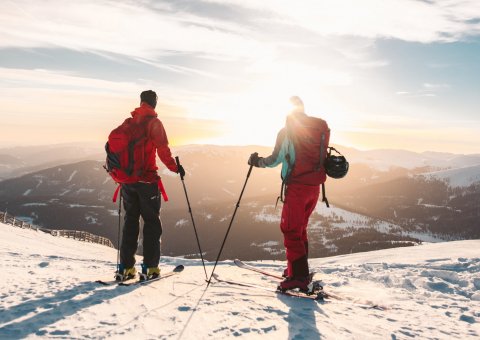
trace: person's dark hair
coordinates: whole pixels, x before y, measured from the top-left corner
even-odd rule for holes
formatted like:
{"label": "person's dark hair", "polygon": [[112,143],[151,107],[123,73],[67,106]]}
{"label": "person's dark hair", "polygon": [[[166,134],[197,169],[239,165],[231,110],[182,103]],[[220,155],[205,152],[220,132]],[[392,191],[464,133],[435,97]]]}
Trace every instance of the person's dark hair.
{"label": "person's dark hair", "polygon": [[157,103],[158,96],[157,95],[154,91],[150,90],[146,90],[148,91],[143,91],[140,96],[141,100],[141,102],[144,102],[148,104],[153,108],[155,108]]}

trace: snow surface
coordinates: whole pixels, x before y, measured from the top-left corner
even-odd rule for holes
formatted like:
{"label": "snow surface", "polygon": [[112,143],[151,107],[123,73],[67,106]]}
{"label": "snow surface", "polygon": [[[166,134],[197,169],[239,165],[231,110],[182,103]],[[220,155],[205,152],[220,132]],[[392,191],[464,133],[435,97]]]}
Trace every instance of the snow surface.
{"label": "snow surface", "polygon": [[[311,260],[311,267],[326,284],[325,288],[342,296],[344,300],[321,303],[282,295],[255,288],[243,288],[214,282],[206,290],[205,275],[200,261],[163,257],[161,265],[164,271],[182,263],[186,268],[180,275],[143,286],[126,287],[98,285],[92,281],[101,278],[109,279],[114,271],[117,251],[107,247],[49,235],[39,231],[27,230],[0,224],[0,269],[2,276],[0,287],[0,339],[39,338],[88,339],[116,338],[141,339],[216,339],[241,336],[251,339],[411,339],[477,339],[480,335],[480,240],[460,241],[345,255]],[[275,280],[235,267],[230,260],[219,263],[216,271],[221,277],[275,288]],[[285,264],[282,260],[249,263],[272,271],[281,272]],[[385,311],[365,307],[369,302],[387,306]],[[208,262],[207,273],[211,271],[213,264]]]}

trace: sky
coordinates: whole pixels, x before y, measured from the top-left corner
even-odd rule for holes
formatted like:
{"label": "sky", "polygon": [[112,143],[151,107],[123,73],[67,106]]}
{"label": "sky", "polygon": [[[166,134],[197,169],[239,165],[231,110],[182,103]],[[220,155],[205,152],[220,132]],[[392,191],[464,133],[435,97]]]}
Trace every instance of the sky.
{"label": "sky", "polygon": [[290,96],[297,95],[303,99],[308,114],[326,119],[332,131],[331,142],[364,150],[382,148],[461,153],[480,153],[480,121],[478,109],[480,105],[480,2],[473,0],[418,0],[298,0],[174,0],[169,1],[149,0],[87,0],[72,2],[57,0],[2,0],[0,4],[0,146],[55,144],[75,142],[93,142],[103,145],[110,131],[122,122],[139,103],[140,92],[151,88],[160,96],[157,112],[165,126],[171,146],[191,144],[250,145],[274,145],[277,132],[284,124]]}

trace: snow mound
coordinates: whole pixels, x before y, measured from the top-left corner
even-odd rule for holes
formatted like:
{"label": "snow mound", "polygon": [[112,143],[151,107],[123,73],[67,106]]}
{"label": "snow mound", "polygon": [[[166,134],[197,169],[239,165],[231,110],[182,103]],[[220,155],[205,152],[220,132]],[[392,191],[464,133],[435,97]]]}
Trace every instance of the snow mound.
{"label": "snow mound", "polygon": [[[142,286],[127,287],[98,285],[94,281],[100,278],[111,279],[115,267],[117,252],[111,248],[53,236],[37,231],[22,229],[0,224],[0,269],[2,276],[0,287],[0,339],[54,338],[205,339],[219,339],[241,336],[256,339],[404,339],[408,338],[429,339],[472,339],[480,337],[480,240],[449,242],[310,260],[311,267],[325,284],[325,289],[338,295],[344,299],[321,302],[279,295],[274,292],[276,280],[234,266],[232,261],[220,262],[216,271],[221,278],[263,286],[272,290],[234,286],[213,281],[207,289],[201,261],[162,257],[162,271],[166,271],[181,263],[186,267],[182,274]],[[280,261],[262,261],[249,264],[280,274],[286,263]],[[375,304],[386,306],[386,311],[370,308]],[[213,263],[207,262],[207,273],[211,272]]]}

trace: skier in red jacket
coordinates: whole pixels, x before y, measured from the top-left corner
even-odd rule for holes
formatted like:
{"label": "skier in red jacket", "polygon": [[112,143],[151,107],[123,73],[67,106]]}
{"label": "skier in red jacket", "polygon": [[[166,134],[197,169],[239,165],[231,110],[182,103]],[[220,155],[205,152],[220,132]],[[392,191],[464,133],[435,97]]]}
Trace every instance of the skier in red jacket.
{"label": "skier in red jacket", "polygon": [[140,107],[136,108],[131,114],[133,118],[133,123],[145,126],[146,141],[142,144],[143,148],[139,151],[142,155],[143,161],[141,172],[137,168],[134,174],[122,182],[121,191],[125,212],[124,223],[120,253],[120,262],[116,277],[118,281],[132,278],[137,274],[134,266],[139,232],[139,221],[140,215],[144,221],[143,238],[143,259],[141,279],[151,279],[159,276],[160,270],[158,266],[160,258],[160,237],[162,233],[162,228],[159,216],[161,203],[160,190],[160,178],[157,172],[156,153],[169,170],[184,176],[185,172],[181,165],[177,166],[168,145],[168,139],[163,124],[158,118],[155,109],[158,97],[154,91],[149,90],[141,93],[140,98]]}
{"label": "skier in red jacket", "polygon": [[284,236],[284,245],[286,249],[287,267],[284,273],[285,280],[281,282],[279,288],[285,290],[298,288],[307,292],[311,279],[308,264],[308,248],[307,227],[309,218],[316,206],[319,195],[319,186],[326,181],[326,174],[323,164],[327,154],[330,132],[327,123],[321,119],[305,115],[303,101],[296,95],[289,100],[295,107],[287,117],[285,127],[279,131],[274,149],[271,155],[267,157],[259,157],[257,152],[250,156],[248,164],[258,167],[275,167],[282,162],[282,194],[285,184],[285,195],[281,218],[280,228]]}

